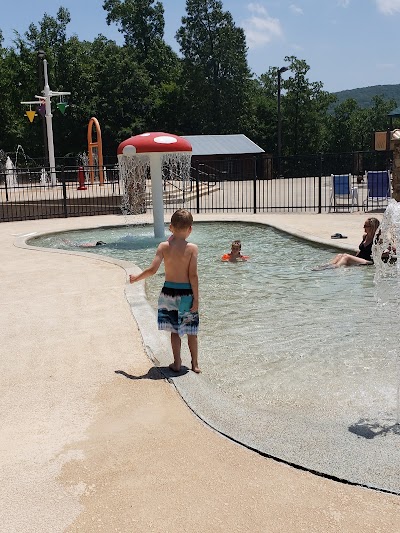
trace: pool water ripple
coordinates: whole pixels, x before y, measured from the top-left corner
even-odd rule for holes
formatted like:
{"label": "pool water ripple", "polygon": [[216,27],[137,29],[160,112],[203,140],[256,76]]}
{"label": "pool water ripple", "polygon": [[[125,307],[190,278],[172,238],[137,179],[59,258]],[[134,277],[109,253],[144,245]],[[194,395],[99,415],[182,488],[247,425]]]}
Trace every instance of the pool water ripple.
{"label": "pool water ripple", "polygon": [[[222,390],[247,404],[300,402],[309,405],[326,405],[339,416],[349,400],[360,414],[365,410],[365,397],[371,406],[379,406],[385,410],[393,408],[392,390],[396,383],[387,376],[393,369],[393,361],[382,353],[381,330],[367,328],[368,320],[377,313],[374,299],[373,268],[358,268],[311,272],[312,267],[333,258],[335,250],[307,243],[266,226],[236,223],[200,223],[195,225],[190,240],[198,244],[201,303],[200,355],[205,378]],[[158,242],[152,235],[152,226],[127,226],[115,228],[101,228],[34,239],[35,244],[71,248],[65,242],[79,243],[102,240],[108,245],[84,250],[132,261],[142,269],[152,260]],[[229,250],[231,240],[242,239],[242,252],[251,257],[247,263],[221,263],[220,256]],[[156,309],[158,295],[163,281],[163,273],[161,269],[158,274],[145,282],[149,303]],[[387,338],[385,343],[393,346],[393,339]],[[389,388],[390,394],[381,393]]]}

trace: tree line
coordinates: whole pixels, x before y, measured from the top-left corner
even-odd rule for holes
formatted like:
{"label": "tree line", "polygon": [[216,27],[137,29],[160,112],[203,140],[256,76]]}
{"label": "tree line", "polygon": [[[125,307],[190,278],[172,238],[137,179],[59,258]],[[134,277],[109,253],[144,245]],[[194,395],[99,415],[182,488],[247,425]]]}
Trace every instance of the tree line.
{"label": "tree line", "polygon": [[[2,97],[2,119],[0,123],[0,149],[12,153],[20,144],[31,157],[42,157],[44,144],[43,125],[39,117],[30,123],[20,102],[34,99],[43,89],[42,59],[37,56],[41,49],[46,55],[50,87],[54,91],[67,91],[71,93],[65,115],[53,108],[54,143],[57,157],[87,151],[87,126],[92,115],[98,119],[102,128],[103,154],[115,157],[117,145],[128,137],[147,131],[165,131],[180,135],[225,134],[243,133],[270,154],[275,154],[277,147],[277,101],[278,67],[272,66],[263,75],[255,76],[248,66],[245,34],[219,0],[187,0],[185,13],[175,37],[180,49],[179,55],[164,41],[164,9],[161,1],[147,0],[103,0],[107,24],[115,23],[124,38],[122,46],[100,34],[92,42],[79,40],[78,36],[67,37],[67,27],[71,20],[68,9],[60,6],[55,18],[45,14],[37,26],[33,22],[22,36],[17,31],[12,46],[6,48],[0,28],[0,93]],[[309,64],[294,56],[286,56],[283,62],[288,69],[281,81],[282,155],[287,155],[368,150],[372,148],[373,132],[387,130],[387,113],[396,107],[396,102],[376,96],[370,109],[362,109],[354,99],[348,99],[333,107],[336,97],[323,89],[322,82],[309,81]]]}

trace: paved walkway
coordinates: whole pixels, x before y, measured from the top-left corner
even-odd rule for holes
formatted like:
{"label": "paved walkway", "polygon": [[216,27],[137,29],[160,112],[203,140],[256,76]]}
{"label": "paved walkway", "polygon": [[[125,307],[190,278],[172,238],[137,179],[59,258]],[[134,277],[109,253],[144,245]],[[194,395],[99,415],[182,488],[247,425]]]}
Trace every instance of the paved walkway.
{"label": "paved walkway", "polygon": [[[125,295],[127,264],[116,264],[89,254],[41,251],[16,246],[26,234],[126,223],[121,216],[44,220],[0,224],[1,325],[0,382],[1,414],[0,455],[0,531],[9,533],[104,532],[142,533],[146,532],[269,532],[377,532],[397,531],[400,523],[400,497],[334,482],[262,457],[226,439],[203,424],[184,403],[169,382],[162,378],[149,359]],[[348,235],[348,240],[334,243],[353,249],[359,242],[365,213],[312,215],[228,215],[226,219],[260,220],[312,239],[331,244],[330,234],[338,232]],[[142,220],[146,217],[130,217],[130,220]]]}

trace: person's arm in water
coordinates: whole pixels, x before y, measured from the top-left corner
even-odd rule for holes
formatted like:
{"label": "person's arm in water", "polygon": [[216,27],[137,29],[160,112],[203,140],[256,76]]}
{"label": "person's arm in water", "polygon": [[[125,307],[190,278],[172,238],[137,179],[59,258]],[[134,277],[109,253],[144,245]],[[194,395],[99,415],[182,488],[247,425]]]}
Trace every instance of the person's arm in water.
{"label": "person's arm in water", "polygon": [[150,266],[144,270],[138,275],[130,274],[129,279],[130,283],[132,283],[140,281],[155,274],[158,270],[162,262],[163,258],[163,247],[164,243],[161,243],[158,247],[154,258]]}
{"label": "person's arm in water", "polygon": [[193,250],[189,264],[188,274],[190,283],[192,288],[193,296],[193,304],[190,310],[192,312],[198,312],[199,304],[198,278],[198,268],[197,270],[198,262],[198,247],[192,243]]}

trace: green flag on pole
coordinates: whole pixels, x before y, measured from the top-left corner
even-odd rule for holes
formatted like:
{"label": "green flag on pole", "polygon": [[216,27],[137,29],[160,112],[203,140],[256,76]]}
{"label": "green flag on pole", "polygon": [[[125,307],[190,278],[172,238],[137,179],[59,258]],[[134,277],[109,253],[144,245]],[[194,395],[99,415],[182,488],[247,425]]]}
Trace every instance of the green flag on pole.
{"label": "green flag on pole", "polygon": [[64,114],[66,109],[68,106],[68,104],[64,102],[61,102],[57,104],[57,108],[60,110],[62,114]]}

